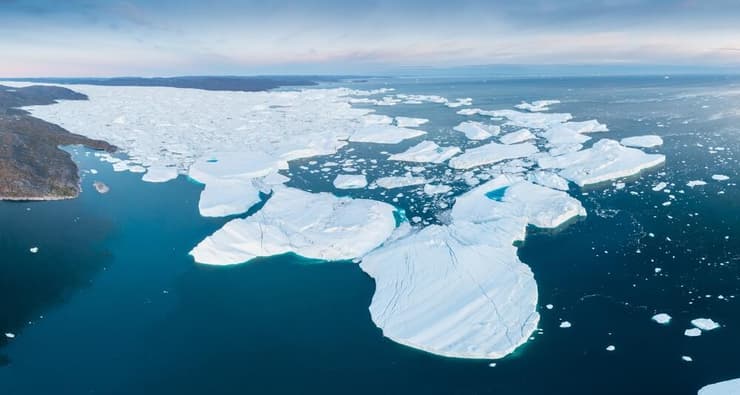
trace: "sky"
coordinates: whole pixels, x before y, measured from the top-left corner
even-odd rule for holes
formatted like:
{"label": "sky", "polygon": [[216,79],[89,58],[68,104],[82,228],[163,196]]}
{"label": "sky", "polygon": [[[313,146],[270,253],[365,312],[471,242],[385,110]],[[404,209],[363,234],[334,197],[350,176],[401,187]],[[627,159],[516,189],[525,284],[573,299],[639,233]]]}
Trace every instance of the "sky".
{"label": "sky", "polygon": [[205,0],[0,0],[0,77],[61,77],[288,74],[371,74],[416,67],[446,68],[468,65],[665,65],[740,68],[740,1],[736,0],[424,0]]}

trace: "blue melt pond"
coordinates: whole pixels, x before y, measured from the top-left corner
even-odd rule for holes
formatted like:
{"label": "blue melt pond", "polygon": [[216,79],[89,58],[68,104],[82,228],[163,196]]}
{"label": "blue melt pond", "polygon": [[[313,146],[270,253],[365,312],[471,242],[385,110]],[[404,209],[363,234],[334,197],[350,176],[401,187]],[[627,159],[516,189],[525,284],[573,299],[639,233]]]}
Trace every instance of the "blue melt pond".
{"label": "blue melt pond", "polygon": [[210,163],[217,163],[218,161],[218,159],[209,159],[205,162]]}
{"label": "blue melt pond", "polygon": [[484,195],[488,198],[495,201],[501,201],[508,187],[503,187],[488,192]]}

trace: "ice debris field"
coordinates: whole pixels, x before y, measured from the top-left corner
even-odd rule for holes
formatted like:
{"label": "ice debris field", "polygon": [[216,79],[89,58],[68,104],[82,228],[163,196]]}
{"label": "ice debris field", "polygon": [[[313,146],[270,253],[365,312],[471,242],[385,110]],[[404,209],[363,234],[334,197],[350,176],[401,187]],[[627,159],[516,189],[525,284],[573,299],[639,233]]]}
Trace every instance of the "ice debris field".
{"label": "ice debris field", "polygon": [[[552,112],[558,100],[525,101],[511,109],[475,109],[472,99],[395,93],[392,89],[364,91],[341,88],[261,92],[221,92],[186,89],[139,87],[104,87],[77,85],[68,87],[89,96],[89,101],[62,101],[57,104],[26,108],[35,116],[91,138],[103,139],[119,147],[125,155],[97,154],[117,171],[140,173],[144,182],[164,182],[183,175],[202,185],[198,209],[204,217],[236,216],[190,251],[196,262],[215,265],[243,264],[255,258],[288,253],[326,261],[353,260],[375,281],[376,289],[369,307],[372,319],[386,337],[404,345],[450,357],[496,359],[511,353],[535,333],[539,323],[537,283],[530,268],[517,257],[516,242],[526,238],[527,226],[554,229],[588,213],[574,195],[574,186],[599,185],[619,179],[622,187],[642,171],[664,164],[665,156],[654,151],[664,142],[656,135],[635,136],[617,141],[608,137],[609,128],[597,120],[576,120],[573,114]],[[379,115],[371,107],[387,109],[399,104],[439,106],[462,119],[442,134],[465,136],[464,143],[454,145],[434,131],[430,121],[407,114]],[[302,173],[322,177],[333,190],[318,192],[299,187]],[[686,331],[689,337],[721,327],[709,318],[697,318]],[[660,325],[671,325],[671,317],[663,312],[651,318]],[[672,187],[662,182],[651,188],[657,193]],[[717,173],[711,181],[727,183],[729,177]],[[404,211],[398,207],[399,198],[409,204]],[[689,186],[699,188],[707,181],[697,180]],[[572,323],[562,320],[561,328],[570,328]],[[244,214],[265,203],[248,217]]]}

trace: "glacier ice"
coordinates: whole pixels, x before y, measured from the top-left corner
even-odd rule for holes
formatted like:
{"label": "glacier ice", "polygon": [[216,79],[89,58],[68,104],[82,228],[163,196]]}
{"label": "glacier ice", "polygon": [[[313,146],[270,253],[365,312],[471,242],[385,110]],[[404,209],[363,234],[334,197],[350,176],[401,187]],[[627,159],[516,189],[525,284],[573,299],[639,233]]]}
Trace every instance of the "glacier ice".
{"label": "glacier ice", "polygon": [[662,145],[663,141],[661,137],[656,135],[645,135],[643,136],[637,136],[624,138],[620,140],[620,143],[625,146],[634,147],[645,148],[649,148]]}
{"label": "glacier ice", "polygon": [[461,152],[460,148],[456,147],[441,147],[434,142],[430,141],[422,141],[422,142],[410,148],[404,152],[389,156],[389,160],[412,162],[431,163],[441,163],[447,160]]}
{"label": "glacier ice", "polygon": [[196,262],[214,265],[225,265],[243,263],[255,258],[292,252],[303,257],[335,261],[360,257],[377,247],[391,235],[395,229],[394,206],[376,201],[335,196],[328,193],[311,193],[293,188],[277,186],[261,210],[249,217],[231,220],[213,234],[202,241],[190,252]]}
{"label": "glacier ice", "polygon": [[165,182],[169,181],[178,177],[178,172],[177,168],[173,167],[163,166],[151,166],[147,168],[146,173],[142,176],[142,180],[146,182],[159,183]]}
{"label": "glacier ice", "polygon": [[363,188],[367,186],[367,181],[365,175],[338,174],[332,184],[338,189],[354,189]]}

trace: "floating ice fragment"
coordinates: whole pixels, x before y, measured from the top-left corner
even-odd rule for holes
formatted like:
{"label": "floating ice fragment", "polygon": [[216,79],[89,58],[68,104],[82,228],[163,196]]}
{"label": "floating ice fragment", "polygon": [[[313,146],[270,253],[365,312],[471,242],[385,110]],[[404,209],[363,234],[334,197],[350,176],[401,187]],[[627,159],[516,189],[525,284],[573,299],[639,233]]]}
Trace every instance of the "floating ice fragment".
{"label": "floating ice fragment", "polygon": [[691,321],[691,324],[697,328],[698,328],[704,331],[710,331],[719,328],[720,326],[719,324],[711,319],[705,318],[698,318]]}
{"label": "floating ice fragment", "polygon": [[558,104],[561,102],[558,100],[538,100],[531,103],[531,104],[524,101],[514,107],[521,110],[526,110],[532,112],[540,112],[549,110],[549,106],[554,104]]}
{"label": "floating ice fragment", "polygon": [[403,128],[408,127],[418,127],[430,121],[424,118],[403,117],[399,116],[400,117],[395,117],[396,125]]}
{"label": "floating ice fragment", "polygon": [[491,125],[473,121],[465,121],[454,127],[453,130],[464,133],[467,138],[471,140],[484,140],[493,136],[498,135],[500,131],[500,127],[496,125]]}
{"label": "floating ice fragment", "polygon": [[447,185],[437,184],[426,184],[424,187],[424,193],[431,196],[432,195],[440,194],[449,192],[452,188],[451,187]]}
{"label": "floating ice fragment", "polygon": [[652,318],[652,320],[659,324],[665,325],[670,323],[670,322],[672,318],[669,314],[665,313],[661,313],[654,315]]}
{"label": "floating ice fragment", "polygon": [[708,385],[703,387],[698,391],[698,395],[735,395],[740,394],[740,378],[738,378]]}
{"label": "floating ice fragment", "polygon": [[533,172],[527,173],[527,177],[528,181],[550,188],[555,189],[566,191],[570,189],[569,188],[568,181],[554,173],[551,172],[538,170]]}
{"label": "floating ice fragment", "polygon": [[392,176],[379,178],[375,182],[379,187],[387,189],[391,189],[424,184],[428,181],[423,177],[417,177],[408,175],[406,176]]}
{"label": "floating ice fragment", "polygon": [[338,189],[352,189],[363,188],[367,186],[367,181],[365,175],[358,175],[338,174],[332,184]]}
{"label": "floating ice fragment", "polygon": [[529,140],[534,139],[535,135],[531,133],[528,129],[521,129],[514,132],[508,133],[500,137],[499,141],[504,144],[514,144],[523,142]]}
{"label": "floating ice fragment", "polygon": [[572,324],[568,321],[562,321],[559,326],[561,328],[571,328],[572,326]]}
{"label": "floating ice fragment", "polygon": [[697,337],[701,335],[701,330],[697,328],[690,328],[692,329],[687,329],[684,331],[684,335],[688,337]]}
{"label": "floating ice fragment", "polygon": [[11,339],[15,338],[15,334],[10,332],[6,332],[5,334],[4,332],[4,336],[7,338]]}
{"label": "floating ice fragment", "polygon": [[714,175],[712,175],[711,178],[716,181],[724,181],[729,180],[730,177],[726,176],[727,175],[716,174]]}
{"label": "floating ice fragment", "polygon": [[661,137],[656,135],[645,135],[643,136],[637,136],[624,138],[619,142],[625,146],[643,148],[649,148],[662,145],[663,141]]}
{"label": "floating ice fragment", "polygon": [[689,181],[686,185],[692,188],[696,186],[702,186],[706,185],[706,182],[702,180],[691,180],[693,181]]}
{"label": "floating ice fragment", "polygon": [[468,169],[505,160],[526,157],[538,152],[537,147],[530,143],[524,143],[511,145],[507,145],[495,143],[490,143],[479,147],[469,149],[462,154],[454,158],[449,161],[449,166],[455,169]]}
{"label": "floating ice fragment", "polygon": [[654,191],[658,192],[662,190],[668,186],[669,185],[665,182],[659,182],[659,183],[655,185],[652,189]]}
{"label": "floating ice fragment", "polygon": [[606,351],[610,351],[610,352],[615,350],[615,346],[613,345],[609,345],[606,347]]}
{"label": "floating ice fragment", "polygon": [[32,247],[28,250],[33,254],[36,254],[39,250],[39,248],[37,247]]}
{"label": "floating ice fragment", "polygon": [[176,167],[156,166],[152,166],[147,168],[147,172],[142,176],[142,180],[146,182],[157,183],[161,183],[169,181],[178,177],[178,171]]}
{"label": "floating ice fragment", "polygon": [[416,129],[404,128],[392,125],[375,124],[371,125],[367,125],[359,128],[350,136],[349,141],[354,142],[374,143],[393,144],[397,144],[404,140],[420,136],[426,134],[426,132]]}
{"label": "floating ice fragment", "polygon": [[410,148],[404,152],[389,156],[389,160],[413,162],[432,163],[441,163],[447,160],[461,152],[460,148],[456,147],[442,147],[431,141],[424,141]]}
{"label": "floating ice fragment", "polygon": [[693,360],[693,358],[689,356],[682,356],[681,359],[686,362],[692,362]]}

